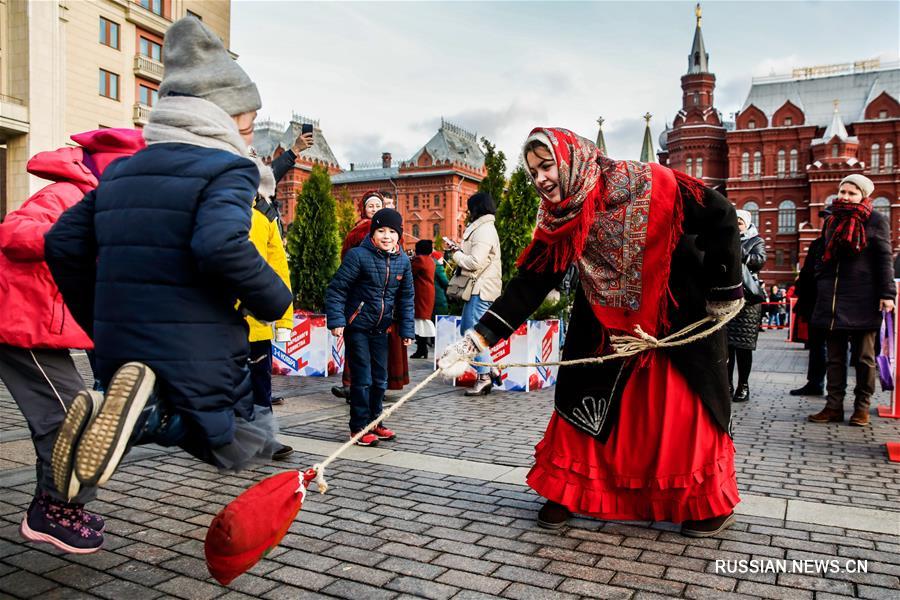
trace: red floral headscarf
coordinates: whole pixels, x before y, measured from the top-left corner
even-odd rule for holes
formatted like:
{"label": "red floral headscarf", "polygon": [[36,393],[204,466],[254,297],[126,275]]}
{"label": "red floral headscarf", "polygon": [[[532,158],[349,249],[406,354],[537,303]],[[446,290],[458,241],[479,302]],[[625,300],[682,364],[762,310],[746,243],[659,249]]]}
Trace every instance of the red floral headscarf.
{"label": "red floral headscarf", "polygon": [[593,143],[563,128],[534,128],[526,141],[526,148],[531,141],[539,141],[550,149],[553,154],[559,170],[559,185],[562,201],[555,205],[543,196],[538,210],[537,223],[533,241],[523,252],[519,259],[519,265],[525,265],[529,268],[542,269],[549,266],[556,270],[562,270],[582,255],[587,234],[601,202],[602,194],[601,168],[598,162],[601,153]]}

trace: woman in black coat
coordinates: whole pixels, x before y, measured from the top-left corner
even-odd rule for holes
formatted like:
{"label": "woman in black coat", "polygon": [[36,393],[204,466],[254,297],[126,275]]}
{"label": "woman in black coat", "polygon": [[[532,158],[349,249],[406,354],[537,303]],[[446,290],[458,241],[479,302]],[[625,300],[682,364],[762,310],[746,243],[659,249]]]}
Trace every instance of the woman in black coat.
{"label": "woman in black coat", "polygon": [[856,359],[856,381],[854,411],[849,423],[856,426],[868,425],[870,399],[875,390],[876,373],[875,342],[882,318],[881,310],[893,311],[896,292],[893,276],[890,233],[890,227],[886,219],[872,209],[870,196],[875,189],[872,181],[861,175],[855,174],[844,178],[839,187],[838,197],[832,205],[832,214],[824,223],[825,248],[823,258],[816,269],[817,297],[811,324],[826,330],[827,350],[827,396],[825,409],[808,417],[814,423],[842,422],[847,373],[846,360],[848,345]]}
{"label": "woman in black coat", "polygon": [[[727,324],[729,382],[733,381],[734,368],[736,363],[738,368],[738,383],[733,392],[732,402],[745,402],[749,400],[749,377],[752,366],[752,354],[756,347],[762,315],[761,304],[745,305],[740,313]],[[737,217],[741,238],[742,261],[754,276],[762,269],[766,259],[764,240],[760,236],[749,212],[744,210],[737,210]]]}

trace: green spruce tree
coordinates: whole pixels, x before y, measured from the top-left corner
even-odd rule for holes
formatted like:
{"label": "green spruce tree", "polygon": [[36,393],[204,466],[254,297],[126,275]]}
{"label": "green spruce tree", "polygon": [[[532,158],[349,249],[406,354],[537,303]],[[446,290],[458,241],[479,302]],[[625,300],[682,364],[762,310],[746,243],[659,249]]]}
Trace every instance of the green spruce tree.
{"label": "green spruce tree", "polygon": [[492,197],[495,203],[499,203],[503,195],[506,184],[505,174],[506,168],[506,158],[503,152],[497,150],[495,145],[490,142],[487,138],[482,137],[481,142],[484,149],[485,158],[486,176],[479,184],[478,192],[488,192]]}
{"label": "green spruce tree", "polygon": [[319,312],[324,309],[324,297],[327,286],[338,267],[340,247],[336,214],[336,203],[332,195],[330,177],[322,166],[314,166],[310,177],[304,184],[298,196],[295,216],[287,235],[287,246],[292,288],[294,292],[296,308]]}
{"label": "green spruce tree", "polygon": [[336,199],[336,213],[338,233],[339,240],[344,240],[349,232],[360,218],[356,206],[347,190],[343,188]]}
{"label": "green spruce tree", "polygon": [[517,269],[515,264],[519,255],[532,239],[540,198],[523,164],[520,163],[510,178],[508,187],[498,207],[496,218],[496,226],[500,240],[503,288],[515,274]]}

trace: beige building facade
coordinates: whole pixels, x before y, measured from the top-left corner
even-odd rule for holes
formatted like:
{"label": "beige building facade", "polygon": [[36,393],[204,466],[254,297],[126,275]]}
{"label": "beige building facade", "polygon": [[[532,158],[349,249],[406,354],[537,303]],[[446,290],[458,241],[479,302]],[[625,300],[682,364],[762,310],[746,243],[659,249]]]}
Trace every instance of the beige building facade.
{"label": "beige building facade", "polygon": [[78,132],[104,127],[140,127],[146,122],[163,74],[161,50],[164,34],[173,21],[190,14],[198,17],[222,38],[227,48],[230,43],[230,0],[0,0],[0,220],[48,182],[26,174],[26,162],[35,153],[71,144],[69,136]]}

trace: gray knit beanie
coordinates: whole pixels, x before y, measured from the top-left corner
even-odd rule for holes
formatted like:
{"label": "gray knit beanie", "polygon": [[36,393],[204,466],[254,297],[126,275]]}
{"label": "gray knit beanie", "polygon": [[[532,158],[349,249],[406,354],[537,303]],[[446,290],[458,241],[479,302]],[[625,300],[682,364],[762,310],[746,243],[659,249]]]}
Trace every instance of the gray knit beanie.
{"label": "gray knit beanie", "polygon": [[232,116],[261,109],[261,100],[256,86],[244,71],[230,55],[217,35],[195,17],[185,17],[172,24],[165,35],[163,53],[164,75],[159,91],[160,98],[170,95],[183,95],[199,97],[215,104]]}
{"label": "gray knit beanie", "polygon": [[874,190],[874,184],[872,180],[860,174],[851,174],[841,180],[839,187],[845,183],[850,183],[857,187],[861,192],[864,198],[870,197]]}

